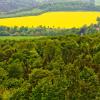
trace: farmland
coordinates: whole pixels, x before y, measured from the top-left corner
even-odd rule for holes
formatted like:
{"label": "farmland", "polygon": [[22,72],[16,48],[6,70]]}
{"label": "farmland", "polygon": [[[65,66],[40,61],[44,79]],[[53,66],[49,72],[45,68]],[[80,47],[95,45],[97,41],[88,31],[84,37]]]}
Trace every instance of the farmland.
{"label": "farmland", "polygon": [[21,27],[21,26],[30,27],[36,27],[41,25],[46,27],[50,26],[48,27],[59,28],[57,27],[62,28],[72,28],[74,27],[79,28],[83,26],[83,25],[87,25],[87,26],[91,24],[95,24],[96,22],[96,18],[99,17],[100,17],[100,12],[49,12],[36,16],[28,16],[20,17],[8,18],[0,19],[0,25],[3,26],[7,26],[12,27],[16,26]]}

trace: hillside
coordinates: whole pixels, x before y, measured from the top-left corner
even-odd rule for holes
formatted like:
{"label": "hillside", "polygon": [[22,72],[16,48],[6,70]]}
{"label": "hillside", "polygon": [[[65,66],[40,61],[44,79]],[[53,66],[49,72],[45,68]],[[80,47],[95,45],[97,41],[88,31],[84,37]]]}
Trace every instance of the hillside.
{"label": "hillside", "polygon": [[93,1],[90,2],[87,0],[88,1],[84,0],[86,1],[82,0],[62,0],[64,1],[60,0],[23,0],[25,1],[21,0],[7,0],[3,1],[5,0],[0,0],[0,12],[10,12],[18,10],[20,10],[24,9],[22,10],[26,9],[35,8],[41,5],[42,4],[48,4],[57,3],[61,3],[68,2],[66,3],[71,2],[87,2],[91,3]]}
{"label": "hillside", "polygon": [[23,0],[25,1],[21,0],[7,0],[5,1],[1,0],[0,3],[0,16],[1,18],[6,17],[14,17],[19,16],[32,15],[36,15],[40,14],[44,12],[51,11],[78,11],[76,10],[80,11],[78,10],[85,11],[83,10],[88,11],[99,11],[100,9],[99,5],[97,8],[95,5],[95,1],[93,0],[62,0],[64,1],[60,0]]}
{"label": "hillside", "polygon": [[95,4],[98,5],[100,5],[100,0],[96,0]]}
{"label": "hillside", "polygon": [[[0,11],[3,12],[10,12],[18,10],[17,11],[19,10],[32,8],[34,6],[32,5],[37,3],[36,2],[35,0],[23,0],[25,1],[21,0],[7,0],[3,1],[5,0],[0,0]],[[33,2],[34,2],[34,3],[33,3]]]}

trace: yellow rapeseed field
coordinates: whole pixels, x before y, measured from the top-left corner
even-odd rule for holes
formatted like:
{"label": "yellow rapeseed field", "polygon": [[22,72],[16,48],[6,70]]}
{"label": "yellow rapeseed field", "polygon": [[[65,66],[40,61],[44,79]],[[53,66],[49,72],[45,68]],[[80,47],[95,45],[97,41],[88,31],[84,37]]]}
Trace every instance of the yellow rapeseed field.
{"label": "yellow rapeseed field", "polygon": [[37,16],[28,16],[20,17],[10,18],[0,19],[0,25],[5,26],[17,26],[21,27],[19,26],[35,27],[40,26],[40,25],[48,27],[48,26],[51,27],[59,28],[57,27],[64,28],[80,27],[86,24],[87,25],[89,25],[93,23],[96,23],[96,18],[99,17],[100,17],[100,12],[48,12]]}

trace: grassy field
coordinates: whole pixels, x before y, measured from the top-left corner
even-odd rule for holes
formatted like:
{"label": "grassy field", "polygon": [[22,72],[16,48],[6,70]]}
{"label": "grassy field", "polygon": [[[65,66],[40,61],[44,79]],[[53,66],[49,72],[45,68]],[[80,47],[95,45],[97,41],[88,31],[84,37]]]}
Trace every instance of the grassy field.
{"label": "grassy field", "polygon": [[0,40],[34,40],[46,37],[44,36],[0,36]]}
{"label": "grassy field", "polygon": [[48,27],[49,25],[49,27],[53,27],[58,28],[58,27],[63,28],[81,27],[84,25],[89,25],[93,23],[96,23],[96,18],[99,17],[100,17],[100,12],[49,12],[36,16],[30,16],[18,17],[10,18],[0,19],[0,25],[3,26],[7,26],[14,27],[12,26],[17,26],[21,27],[19,26],[35,27],[40,26],[40,25]]}

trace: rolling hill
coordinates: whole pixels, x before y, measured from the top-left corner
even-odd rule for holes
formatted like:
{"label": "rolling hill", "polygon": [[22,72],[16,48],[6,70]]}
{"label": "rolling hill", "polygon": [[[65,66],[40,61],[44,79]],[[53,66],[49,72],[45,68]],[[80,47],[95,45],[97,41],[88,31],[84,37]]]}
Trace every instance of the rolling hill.
{"label": "rolling hill", "polygon": [[87,11],[85,10],[94,11],[92,10],[99,11],[100,9],[100,8],[98,5],[96,8],[95,4],[95,0],[62,0],[64,1],[60,0],[7,0],[3,1],[5,0],[0,0],[0,16],[1,18],[8,17],[24,16],[29,15],[36,15],[40,14],[44,12],[51,11],[81,11],[79,10],[84,11],[84,10]]}
{"label": "rolling hill", "polygon": [[35,8],[43,4],[43,5],[46,4],[59,3],[61,3],[68,2],[66,3],[71,2],[89,2],[90,3],[94,1],[94,0],[89,1],[91,0],[62,0],[64,1],[60,0],[0,0],[0,12],[10,12],[18,10],[20,10],[24,9],[22,10],[26,9]]}

